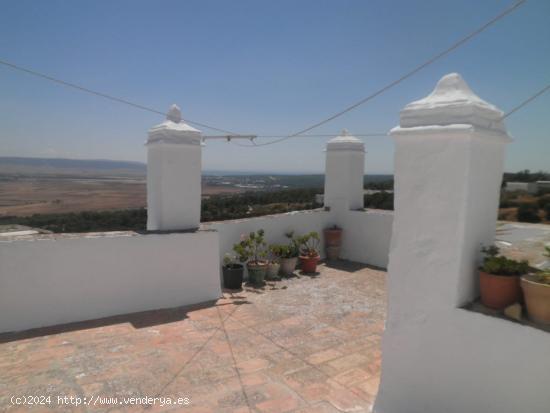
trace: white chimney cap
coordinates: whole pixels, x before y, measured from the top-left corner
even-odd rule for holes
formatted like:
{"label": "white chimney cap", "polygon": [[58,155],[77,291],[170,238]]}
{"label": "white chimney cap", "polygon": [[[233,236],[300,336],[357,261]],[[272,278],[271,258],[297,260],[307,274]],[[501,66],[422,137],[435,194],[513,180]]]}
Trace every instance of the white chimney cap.
{"label": "white chimney cap", "polygon": [[338,150],[344,150],[359,151],[364,152],[364,144],[361,140],[356,137],[352,136],[347,129],[343,129],[340,134],[340,135],[330,140],[327,144],[327,151]]}
{"label": "white chimney cap", "polygon": [[194,128],[182,121],[181,109],[173,103],[168,112],[165,121],[160,124],[153,127],[149,130],[147,145],[154,143],[187,144],[196,145],[201,145],[201,131]]}
{"label": "white chimney cap", "polygon": [[503,112],[493,105],[483,100],[474,93],[458,73],[450,73],[441,78],[432,92],[424,98],[410,103],[400,112],[400,127],[405,128],[436,125],[443,126],[455,124],[466,124],[504,132],[505,128],[502,121]]}

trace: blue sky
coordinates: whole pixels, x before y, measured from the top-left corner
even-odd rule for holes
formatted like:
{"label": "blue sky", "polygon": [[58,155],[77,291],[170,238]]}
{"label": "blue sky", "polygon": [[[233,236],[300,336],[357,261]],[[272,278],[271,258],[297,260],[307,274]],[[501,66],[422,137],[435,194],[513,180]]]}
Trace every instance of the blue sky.
{"label": "blue sky", "polygon": [[[73,82],[161,110],[176,102],[182,109],[184,117],[241,133],[284,134],[300,130],[359,100],[467,34],[511,4],[512,0],[456,1],[426,0],[410,1],[303,1],[207,1],[50,1],[2,0],[0,18],[0,58]],[[407,103],[428,94],[442,74],[459,71],[478,95],[506,111],[550,82],[550,1],[531,0],[464,46],[382,96],[320,128],[315,133],[333,133],[345,128],[357,133],[386,132],[398,123],[398,111]],[[163,117],[82,93],[0,66],[0,155],[145,160],[146,131]],[[220,142],[208,142],[203,153],[203,169],[296,172],[321,172],[324,167],[323,148],[328,138],[298,138],[276,145],[251,149]],[[550,169],[550,92],[506,120],[515,142],[508,147],[506,170]],[[393,171],[393,142],[387,137],[364,138],[367,149],[366,173],[385,173]]]}

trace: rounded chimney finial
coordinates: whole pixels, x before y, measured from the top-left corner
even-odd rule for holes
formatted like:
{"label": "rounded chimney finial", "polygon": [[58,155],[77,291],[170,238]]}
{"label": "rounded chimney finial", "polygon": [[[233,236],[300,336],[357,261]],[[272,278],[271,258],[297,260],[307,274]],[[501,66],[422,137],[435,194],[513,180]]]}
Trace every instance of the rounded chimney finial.
{"label": "rounded chimney finial", "polygon": [[170,108],[167,114],[167,120],[169,120],[175,123],[180,123],[182,119],[181,111],[179,107],[175,104],[173,104]]}

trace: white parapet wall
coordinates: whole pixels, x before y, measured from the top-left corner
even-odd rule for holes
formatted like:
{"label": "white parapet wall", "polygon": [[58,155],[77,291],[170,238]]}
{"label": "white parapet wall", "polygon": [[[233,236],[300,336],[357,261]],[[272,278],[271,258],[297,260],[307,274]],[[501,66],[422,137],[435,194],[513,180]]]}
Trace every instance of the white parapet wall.
{"label": "white parapet wall", "polygon": [[393,221],[393,211],[369,209],[364,211],[347,211],[340,220],[344,233],[341,257],[348,260],[367,264],[383,268],[387,268]]}
{"label": "white parapet wall", "polygon": [[219,233],[220,245],[220,262],[225,253],[232,253],[232,245],[240,241],[241,236],[260,229],[264,229],[266,233],[266,240],[270,243],[288,243],[284,233],[293,230],[297,236],[308,232],[317,231],[321,238],[321,254],[324,258],[323,229],[336,225],[344,228],[341,258],[383,268],[387,268],[393,219],[393,212],[380,210],[351,211],[341,212],[337,215],[332,211],[318,210],[300,211],[236,220],[221,221],[202,224],[201,228],[215,230]]}
{"label": "white parapet wall", "polygon": [[14,237],[0,242],[0,332],[15,331],[148,310],[188,305],[218,299],[221,294],[219,275],[219,246],[218,233],[214,231],[199,231],[186,233],[140,234],[129,232],[49,235]]}
{"label": "white parapet wall", "polygon": [[242,236],[254,231],[261,229],[265,230],[265,235],[267,243],[287,243],[288,239],[284,236],[287,231],[294,231],[296,235],[302,235],[308,232],[317,231],[321,238],[321,254],[323,257],[323,250],[322,233],[323,229],[336,224],[333,213],[318,208],[317,210],[299,211],[295,211],[287,213],[270,215],[252,218],[204,223],[201,226],[202,229],[214,230],[218,232],[219,236],[219,243],[220,263],[225,253],[232,253],[233,244],[238,243]]}

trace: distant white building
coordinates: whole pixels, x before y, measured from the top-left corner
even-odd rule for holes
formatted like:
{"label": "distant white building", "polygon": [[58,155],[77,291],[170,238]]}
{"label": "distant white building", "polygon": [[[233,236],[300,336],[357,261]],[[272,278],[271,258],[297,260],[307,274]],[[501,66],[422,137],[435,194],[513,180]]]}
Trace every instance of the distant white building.
{"label": "distant white building", "polygon": [[507,182],[505,186],[505,192],[524,191],[533,194],[537,193],[540,190],[545,189],[550,190],[550,181],[538,181],[534,182]]}

